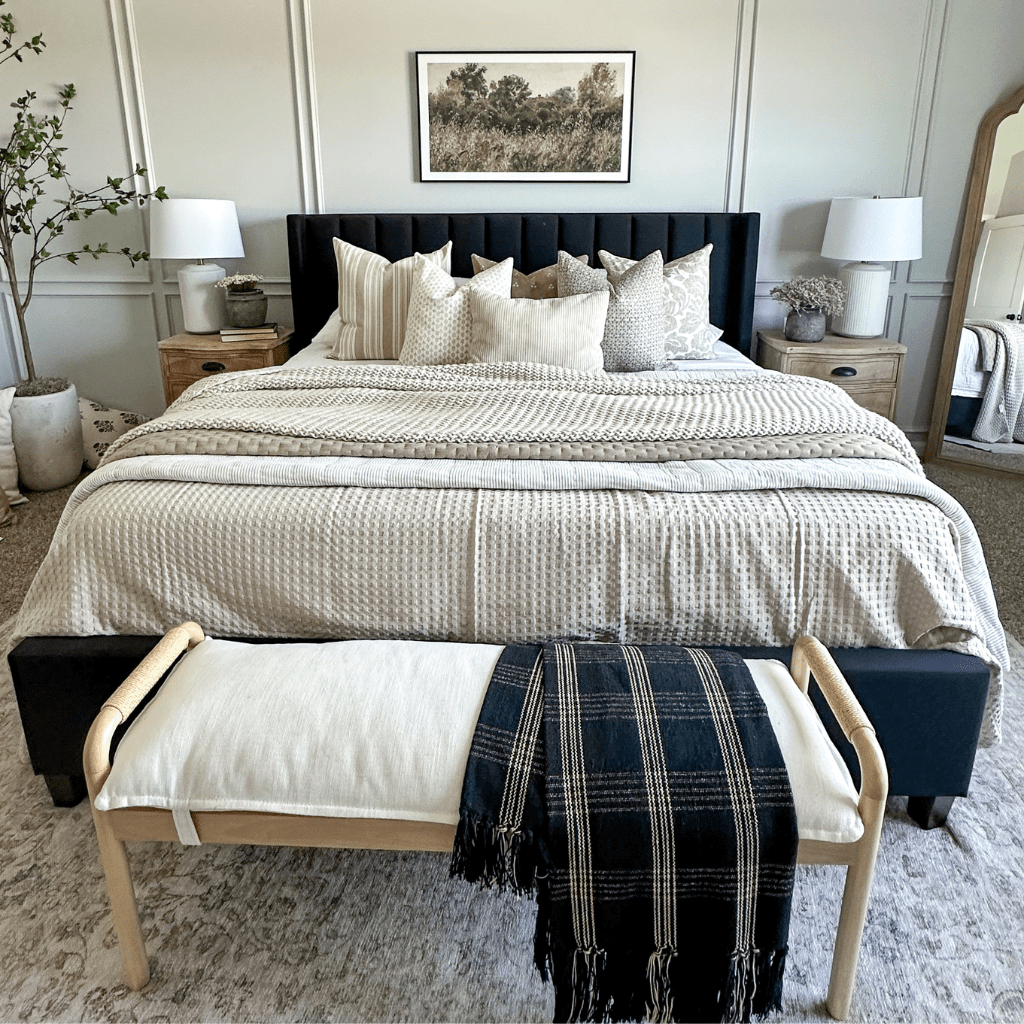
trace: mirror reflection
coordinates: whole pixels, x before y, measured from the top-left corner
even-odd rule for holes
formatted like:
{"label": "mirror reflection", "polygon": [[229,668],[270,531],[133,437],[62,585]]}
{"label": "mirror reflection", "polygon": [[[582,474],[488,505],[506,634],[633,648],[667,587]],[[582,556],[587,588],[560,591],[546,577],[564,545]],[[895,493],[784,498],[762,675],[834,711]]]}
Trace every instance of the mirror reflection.
{"label": "mirror reflection", "polygon": [[981,236],[974,260],[952,383],[949,409],[941,451],[942,457],[993,468],[1024,473],[1024,229],[1024,110],[1004,118],[997,131],[983,204]]}

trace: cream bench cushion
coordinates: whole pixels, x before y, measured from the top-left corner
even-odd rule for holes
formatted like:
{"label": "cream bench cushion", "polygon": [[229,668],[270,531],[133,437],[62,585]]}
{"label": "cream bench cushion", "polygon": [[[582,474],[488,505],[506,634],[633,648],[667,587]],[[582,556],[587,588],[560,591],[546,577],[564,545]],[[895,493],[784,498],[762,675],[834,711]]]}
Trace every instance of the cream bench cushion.
{"label": "cream bench cushion", "polygon": [[[457,823],[463,775],[488,680],[503,648],[497,645],[377,640],[261,645],[206,639],[181,659],[157,695],[130,726],[117,750],[111,772],[94,803],[99,810],[141,806],[171,809],[182,842],[199,842],[188,812],[244,810],[288,814]],[[810,702],[779,661],[747,661],[767,708],[790,776],[800,838],[847,843],[863,834],[857,789]]]}

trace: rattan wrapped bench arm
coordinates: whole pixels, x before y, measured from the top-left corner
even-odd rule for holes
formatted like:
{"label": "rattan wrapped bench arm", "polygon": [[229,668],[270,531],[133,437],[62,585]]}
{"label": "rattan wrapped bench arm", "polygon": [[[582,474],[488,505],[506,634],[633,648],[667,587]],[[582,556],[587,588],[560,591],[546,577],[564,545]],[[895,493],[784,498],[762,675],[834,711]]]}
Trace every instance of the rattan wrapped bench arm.
{"label": "rattan wrapped bench arm", "polygon": [[104,703],[88,734],[83,753],[83,766],[90,797],[95,798],[110,772],[109,751],[114,732],[131,714],[181,653],[201,642],[205,638],[202,629],[195,622],[186,622],[169,630],[138,666]]}
{"label": "rattan wrapped bench arm", "polygon": [[[858,757],[861,773],[860,806],[862,817],[867,813],[870,818],[882,811],[878,804],[884,804],[888,791],[888,776],[884,758],[875,735],[875,730],[826,647],[816,638],[805,636],[798,639],[794,645],[791,667],[791,674],[804,693],[808,693],[810,679],[813,675],[844,734],[854,747]],[[876,806],[869,812],[866,806],[868,799]]]}

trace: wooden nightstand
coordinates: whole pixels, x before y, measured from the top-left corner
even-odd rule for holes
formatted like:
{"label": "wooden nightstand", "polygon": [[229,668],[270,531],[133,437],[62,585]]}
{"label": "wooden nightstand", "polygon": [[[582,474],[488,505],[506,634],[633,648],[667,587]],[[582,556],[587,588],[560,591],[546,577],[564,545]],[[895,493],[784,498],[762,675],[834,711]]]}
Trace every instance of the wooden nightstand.
{"label": "wooden nightstand", "polygon": [[757,361],[761,366],[790,374],[803,375],[830,381],[839,385],[861,406],[894,419],[906,346],[886,338],[857,339],[828,334],[819,343],[793,342],[786,340],[781,330],[759,330],[758,337],[760,342]]}
{"label": "wooden nightstand", "polygon": [[220,372],[244,370],[284,364],[289,355],[289,340],[293,332],[290,328],[279,328],[276,337],[256,341],[230,342],[222,340],[219,334],[181,334],[159,341],[158,346],[166,401],[169,406],[186,388],[197,380]]}

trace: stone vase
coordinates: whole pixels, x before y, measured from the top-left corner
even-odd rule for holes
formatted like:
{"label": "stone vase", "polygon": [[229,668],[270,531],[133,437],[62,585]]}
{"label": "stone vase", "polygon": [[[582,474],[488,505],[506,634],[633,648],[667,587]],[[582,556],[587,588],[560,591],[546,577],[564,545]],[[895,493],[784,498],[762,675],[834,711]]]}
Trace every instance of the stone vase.
{"label": "stone vase", "polygon": [[14,398],[11,409],[12,437],[21,483],[28,489],[42,491],[57,489],[75,480],[81,471],[84,459],[81,420],[77,389],[73,385],[63,391],[51,394]]}
{"label": "stone vase", "polygon": [[266,322],[268,303],[268,296],[260,288],[248,291],[227,292],[225,297],[228,325],[234,327],[257,327]]}
{"label": "stone vase", "polygon": [[821,309],[799,310],[790,310],[785,322],[784,335],[787,340],[802,342],[819,342],[824,338],[826,327],[826,315]]}

